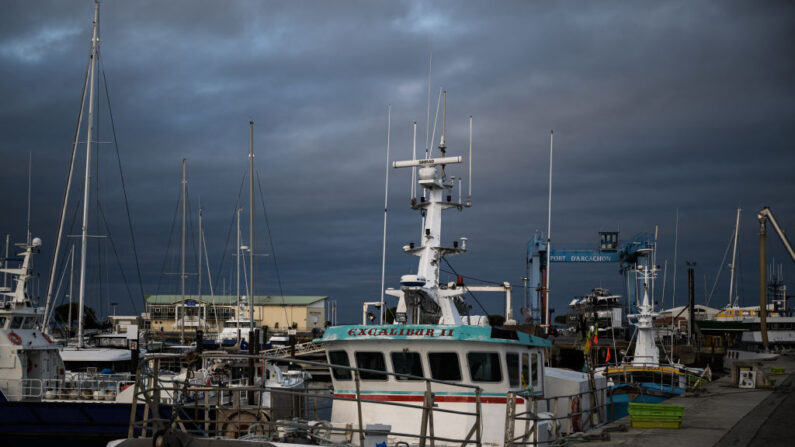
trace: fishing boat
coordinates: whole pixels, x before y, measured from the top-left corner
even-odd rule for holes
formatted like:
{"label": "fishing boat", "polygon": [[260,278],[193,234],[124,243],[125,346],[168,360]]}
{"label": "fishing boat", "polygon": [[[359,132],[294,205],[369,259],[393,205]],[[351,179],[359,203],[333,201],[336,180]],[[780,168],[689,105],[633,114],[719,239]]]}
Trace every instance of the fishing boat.
{"label": "fishing boat", "polygon": [[655,312],[649,296],[649,289],[658,269],[647,262],[636,267],[643,284],[643,298],[637,307],[637,313],[628,315],[629,322],[636,327],[632,354],[625,356],[619,364],[599,367],[595,370],[607,377],[612,391],[611,404],[614,410],[614,417],[618,418],[628,415],[628,402],[651,403],[658,403],[674,396],[683,394],[688,388],[695,384],[701,384],[711,379],[709,367],[705,370],[687,367],[670,359],[663,361],[656,343],[654,320],[660,313]]}

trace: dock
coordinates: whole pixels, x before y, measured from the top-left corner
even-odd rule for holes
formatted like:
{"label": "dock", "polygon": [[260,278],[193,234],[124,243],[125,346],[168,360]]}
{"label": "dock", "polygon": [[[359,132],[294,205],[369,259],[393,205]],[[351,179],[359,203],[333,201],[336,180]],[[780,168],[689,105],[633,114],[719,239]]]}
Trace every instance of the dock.
{"label": "dock", "polygon": [[795,424],[791,421],[795,410],[795,355],[788,354],[771,361],[759,362],[767,372],[771,366],[786,367],[784,375],[768,375],[776,382],[774,388],[742,389],[732,386],[730,374],[711,382],[700,392],[690,392],[664,402],[684,406],[684,418],[680,429],[646,429],[632,428],[629,416],[615,421],[587,435],[588,446],[642,445],[647,447],[695,446],[738,447],[749,446],[758,447],[791,446],[795,437]]}

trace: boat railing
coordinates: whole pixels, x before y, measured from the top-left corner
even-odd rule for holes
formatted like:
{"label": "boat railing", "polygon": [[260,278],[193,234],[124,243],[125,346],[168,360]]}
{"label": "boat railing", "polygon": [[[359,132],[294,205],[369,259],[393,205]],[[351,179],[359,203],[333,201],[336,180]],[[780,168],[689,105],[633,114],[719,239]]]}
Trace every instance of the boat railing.
{"label": "boat railing", "polygon": [[[113,401],[119,393],[129,386],[133,385],[134,381],[130,378],[104,377],[96,377],[92,379],[79,379],[74,377],[62,379],[43,379],[31,378],[19,380],[6,380],[0,381],[0,387],[8,391],[3,393],[9,398],[16,400],[86,400]],[[17,388],[8,385],[19,382],[21,386]],[[15,388],[19,392],[14,392]]]}
{"label": "boat railing", "polygon": [[[505,447],[529,445],[550,445],[562,440],[568,436],[598,427],[613,419],[612,392],[608,385],[572,394],[551,396],[534,396],[531,391],[511,391],[507,394],[505,426]],[[550,439],[540,439],[539,427],[541,422],[550,422],[553,429]],[[521,435],[515,436],[517,424],[523,424]],[[516,405],[525,401],[524,410]]]}
{"label": "boat railing", "polygon": [[659,385],[661,390],[667,387],[679,387],[689,389],[700,389],[712,379],[711,370],[707,368],[703,370],[698,370],[684,367],[680,365],[651,363],[626,363],[618,365],[605,365],[603,374],[612,379],[617,379],[622,384],[629,384],[650,383]]}
{"label": "boat railing", "polygon": [[[323,367],[350,371],[355,388],[353,395],[335,395],[327,390],[319,394],[311,391],[306,387],[286,387],[260,380],[251,385],[243,384],[216,383],[210,378],[201,381],[191,380],[191,372],[186,375],[187,380],[163,383],[154,372],[159,370],[160,362],[180,357],[179,354],[147,354],[140,361],[135,386],[128,437],[133,438],[176,430],[196,436],[227,437],[263,440],[288,439],[291,435],[307,437],[323,443],[354,445],[364,446],[369,425],[363,412],[363,406],[381,405],[414,410],[419,418],[419,431],[414,433],[389,432],[390,438],[405,440],[420,446],[448,444],[481,446],[483,425],[482,412],[482,389],[478,386],[379,370],[373,370],[293,358],[288,359],[261,355],[214,353],[190,353],[185,357],[187,365],[201,365],[203,360],[220,358],[236,361],[246,360],[258,370],[267,362],[283,365],[287,363],[303,366]],[[416,403],[376,400],[361,391],[361,375],[370,373],[425,382],[425,390],[421,401]],[[325,405],[337,400],[355,403],[355,420],[343,426],[317,420],[318,404]],[[443,388],[447,393],[451,389],[466,389],[475,396],[471,409],[453,409],[438,405],[435,399],[434,386]],[[455,438],[440,435],[434,424],[434,416],[442,413],[456,415],[468,423],[461,425],[465,437]],[[299,402],[289,417],[278,418],[278,397]],[[171,409],[164,413],[163,408],[165,402],[170,402]],[[135,411],[139,402],[144,404],[144,411]],[[310,414],[307,401],[315,402]],[[173,396],[171,400],[162,397]]]}

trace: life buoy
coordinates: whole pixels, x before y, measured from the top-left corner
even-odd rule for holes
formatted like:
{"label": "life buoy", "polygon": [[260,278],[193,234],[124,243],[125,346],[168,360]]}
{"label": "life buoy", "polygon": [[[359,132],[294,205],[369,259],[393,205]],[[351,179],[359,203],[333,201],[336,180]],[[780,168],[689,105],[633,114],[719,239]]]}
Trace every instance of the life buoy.
{"label": "life buoy", "polygon": [[22,344],[22,340],[20,336],[14,332],[11,332],[7,334],[8,339],[14,344],[16,345],[20,345]]}
{"label": "life buoy", "polygon": [[571,415],[572,425],[573,431],[577,432],[581,431],[580,425],[581,415],[580,416],[581,408],[581,402],[579,396],[572,397],[571,410]]}

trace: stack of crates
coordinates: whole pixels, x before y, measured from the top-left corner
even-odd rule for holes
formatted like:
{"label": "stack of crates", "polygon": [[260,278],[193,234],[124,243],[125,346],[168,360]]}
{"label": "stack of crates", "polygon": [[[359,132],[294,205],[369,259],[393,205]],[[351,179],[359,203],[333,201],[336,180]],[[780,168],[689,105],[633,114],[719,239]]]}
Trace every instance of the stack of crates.
{"label": "stack of crates", "polygon": [[634,428],[657,428],[680,429],[685,409],[680,405],[632,403],[629,403],[629,413],[631,420],[631,426]]}
{"label": "stack of crates", "polygon": [[772,366],[771,369],[771,375],[783,375],[786,373],[786,369],[785,367],[777,366]]}

